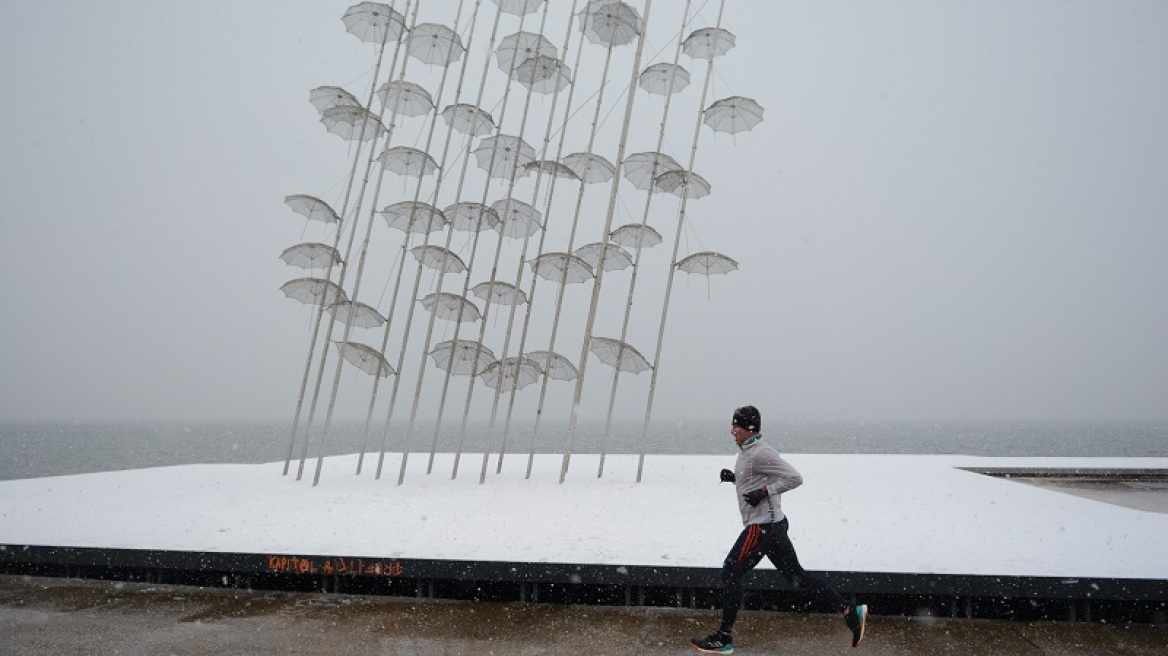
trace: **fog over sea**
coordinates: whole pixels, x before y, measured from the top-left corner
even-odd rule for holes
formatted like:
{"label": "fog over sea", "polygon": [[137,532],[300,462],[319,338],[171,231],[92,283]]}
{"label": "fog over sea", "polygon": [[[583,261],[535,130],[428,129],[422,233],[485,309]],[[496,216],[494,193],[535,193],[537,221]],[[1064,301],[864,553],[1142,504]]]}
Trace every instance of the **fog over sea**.
{"label": "fog over sea", "polygon": [[[282,461],[289,455],[291,422],[249,423],[204,422],[200,423],[0,423],[0,480],[203,463],[258,463]],[[1026,421],[938,422],[787,422],[764,424],[763,435],[785,453],[850,454],[962,454],[984,456],[1063,456],[1168,457],[1168,422],[1048,422]],[[727,421],[661,421],[651,426],[645,450],[651,454],[734,454]],[[573,453],[640,453],[641,423],[637,421],[615,422],[605,449],[603,422],[581,422],[573,440]],[[410,438],[410,453],[453,452],[458,448],[459,421],[445,421],[435,446],[433,424],[419,424]],[[345,421],[332,426],[323,454],[327,455],[361,452],[364,438],[363,422]],[[532,422],[514,423],[507,436],[506,459],[522,460],[532,450]],[[564,453],[567,427],[544,421],[534,450],[538,453]],[[463,438],[463,453],[482,453],[488,432],[486,424],[471,424]],[[395,426],[385,441],[386,458],[402,452],[404,430]],[[366,452],[376,455],[381,452],[384,426],[374,425],[368,434]],[[310,460],[320,455],[320,428],[314,428],[307,455]],[[504,432],[500,421],[490,438],[490,452],[497,455]],[[297,462],[303,451],[302,430],[292,451]]]}

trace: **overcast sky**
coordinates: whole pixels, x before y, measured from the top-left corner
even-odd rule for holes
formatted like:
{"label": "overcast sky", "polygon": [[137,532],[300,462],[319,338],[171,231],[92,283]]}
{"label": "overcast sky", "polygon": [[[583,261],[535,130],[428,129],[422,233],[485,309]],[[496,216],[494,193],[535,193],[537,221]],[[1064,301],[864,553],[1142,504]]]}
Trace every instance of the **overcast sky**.
{"label": "overcast sky", "polygon": [[[767,110],[763,124],[733,136],[702,128],[694,167],[714,188],[710,196],[689,201],[680,254],[716,250],[740,262],[727,277],[676,276],[659,370],[654,421],[724,416],[750,402],[768,414],[804,419],[1168,419],[1168,4],[1158,1],[980,0],[976,2],[731,0],[721,23],[738,37],[736,47],[717,61],[705,104],[734,94],[754,98]],[[0,420],[292,420],[312,329],[312,311],[278,291],[285,281],[308,274],[277,259],[292,243],[334,239],[322,224],[309,224],[282,203],[287,194],[317,195],[340,208],[355,155],[351,144],[325,131],[308,99],[310,88],[336,84],[363,98],[368,94],[377,48],[348,34],[340,20],[350,2],[56,2],[0,2],[0,112],[0,257],[7,282],[0,287]],[[667,242],[646,254],[628,341],[653,359],[679,201],[659,194],[652,220]],[[361,300],[388,312],[400,236],[377,218]],[[687,163],[706,66],[682,56],[694,81],[671,102],[667,151]],[[605,49],[588,46],[564,152],[584,150]],[[672,61],[682,2],[657,0],[652,9],[643,64]],[[606,139],[619,132],[634,46],[617,50],[602,112]],[[596,335],[618,336],[630,275],[606,273]],[[627,152],[652,150],[665,101],[640,93]],[[604,418],[612,369],[592,359],[581,412],[585,418]],[[342,374],[341,415],[364,416],[371,379],[349,367]],[[621,377],[618,417],[642,416],[650,373]],[[495,4],[485,0],[472,49],[465,103],[477,83]],[[641,221],[644,193],[623,184],[613,225]],[[591,223],[576,245],[599,238],[609,187],[587,191]],[[566,314],[577,332],[590,296],[582,284],[565,292]],[[453,23],[454,1],[424,0],[418,21]],[[413,196],[406,180],[388,175],[376,207]],[[428,119],[412,119],[395,131],[402,146],[424,142]],[[436,93],[442,69],[413,63],[407,77]],[[558,382],[548,401],[548,415],[568,415],[572,385]],[[413,401],[417,366],[403,371],[398,413]],[[549,321],[556,286],[539,286],[538,323]],[[691,29],[715,24],[718,2],[702,2]],[[419,413],[434,415],[437,376],[432,368]],[[549,242],[563,237],[571,212],[549,215]],[[506,132],[517,132],[524,93],[510,99]],[[508,320],[505,311],[486,326],[498,352]],[[479,385],[473,416],[488,417],[492,391]],[[568,331],[557,350],[578,361],[582,342]],[[447,420],[461,414],[464,378],[449,401]],[[565,23],[548,21],[547,37],[561,48]],[[541,144],[543,119],[526,124],[525,139]],[[424,340],[427,314],[418,311],[411,340]],[[527,351],[547,347],[547,335],[534,328]],[[528,419],[539,388],[520,393]],[[498,34],[518,31],[519,18],[506,16]],[[531,201],[533,183],[518,182],[516,197]],[[459,235],[454,246],[466,258],[469,237]],[[380,417],[393,382],[381,385]],[[360,340],[376,345],[381,333],[369,330]],[[496,180],[489,201],[507,190]],[[523,28],[538,31],[537,14]]]}

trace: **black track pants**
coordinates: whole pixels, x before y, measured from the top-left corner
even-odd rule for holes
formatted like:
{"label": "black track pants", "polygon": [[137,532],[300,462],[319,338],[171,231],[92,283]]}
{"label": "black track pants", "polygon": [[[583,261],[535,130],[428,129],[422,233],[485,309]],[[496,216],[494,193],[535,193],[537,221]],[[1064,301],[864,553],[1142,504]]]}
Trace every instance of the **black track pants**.
{"label": "black track pants", "polygon": [[832,586],[817,576],[806,572],[800,565],[794,548],[788,536],[788,521],[785,517],[781,522],[770,524],[753,524],[745,527],[724,562],[722,570],[723,593],[722,598],[723,613],[721,630],[727,633],[731,632],[743,598],[743,579],[765,556],[772,562],[780,574],[793,586],[814,592],[821,601],[841,612],[849,605]]}

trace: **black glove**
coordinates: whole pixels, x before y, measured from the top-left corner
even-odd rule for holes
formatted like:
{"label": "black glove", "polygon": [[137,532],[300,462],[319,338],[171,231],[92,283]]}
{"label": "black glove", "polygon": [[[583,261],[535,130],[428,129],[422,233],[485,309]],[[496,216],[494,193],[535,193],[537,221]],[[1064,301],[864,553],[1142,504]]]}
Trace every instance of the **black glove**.
{"label": "black glove", "polygon": [[720,473],[720,482],[728,482],[732,483],[736,482],[736,478],[735,474],[732,470],[726,469],[722,469]]}
{"label": "black glove", "polygon": [[769,495],[768,491],[764,488],[758,488],[760,489],[753,490],[744,494],[743,497],[749,505],[753,507],[756,506]]}

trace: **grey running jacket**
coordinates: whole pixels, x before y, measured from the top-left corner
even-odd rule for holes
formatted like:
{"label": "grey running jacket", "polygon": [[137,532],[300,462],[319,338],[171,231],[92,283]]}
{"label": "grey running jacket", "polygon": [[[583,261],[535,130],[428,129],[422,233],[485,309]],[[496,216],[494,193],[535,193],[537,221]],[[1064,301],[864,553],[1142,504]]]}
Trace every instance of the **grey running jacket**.
{"label": "grey running jacket", "polygon": [[[782,510],[780,494],[798,487],[803,481],[802,477],[796,469],[781,457],[775,449],[761,440],[761,436],[754,441],[745,443],[737,458],[735,467],[736,489],[743,525],[777,523],[784,519],[785,515]],[[743,494],[766,486],[769,495],[756,506],[752,507],[743,499]]]}

